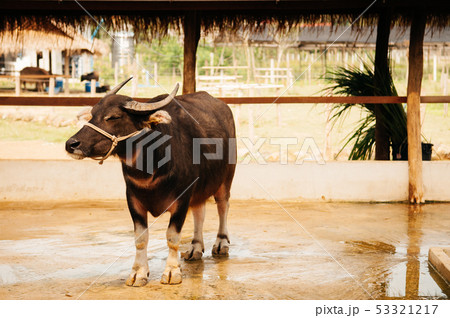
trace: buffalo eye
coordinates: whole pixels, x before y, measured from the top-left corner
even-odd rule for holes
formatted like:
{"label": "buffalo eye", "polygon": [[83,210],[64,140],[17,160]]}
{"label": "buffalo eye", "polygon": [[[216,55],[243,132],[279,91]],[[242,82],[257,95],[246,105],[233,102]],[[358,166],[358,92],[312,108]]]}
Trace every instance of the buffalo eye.
{"label": "buffalo eye", "polygon": [[107,121],[109,121],[119,119],[121,118],[121,115],[107,115],[109,116],[105,116],[104,120]]}

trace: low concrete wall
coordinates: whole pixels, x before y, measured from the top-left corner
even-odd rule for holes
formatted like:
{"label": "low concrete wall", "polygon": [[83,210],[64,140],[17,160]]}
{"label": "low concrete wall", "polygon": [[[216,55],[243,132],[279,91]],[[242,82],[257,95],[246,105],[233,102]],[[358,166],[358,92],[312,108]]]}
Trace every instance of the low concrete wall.
{"label": "low concrete wall", "polygon": [[[408,190],[408,181],[407,162],[354,161],[352,162],[329,162],[323,165],[315,163],[305,163],[301,165],[282,165],[278,164],[256,165],[238,165],[232,189],[232,199],[289,199],[351,201],[400,201],[407,200]],[[119,161],[108,160],[101,166],[90,160],[77,161],[72,160],[0,160],[0,200],[90,200],[125,199],[125,188]],[[425,200],[450,201],[450,161],[424,162]]]}

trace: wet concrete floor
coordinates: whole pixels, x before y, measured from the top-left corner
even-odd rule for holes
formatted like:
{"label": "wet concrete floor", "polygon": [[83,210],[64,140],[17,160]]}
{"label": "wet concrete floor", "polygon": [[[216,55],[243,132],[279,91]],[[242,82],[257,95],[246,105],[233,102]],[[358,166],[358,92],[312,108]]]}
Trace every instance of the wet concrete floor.
{"label": "wet concrete floor", "polygon": [[[214,203],[208,203],[205,225],[205,253],[202,261],[182,263],[183,283],[173,287],[159,284],[168,252],[165,240],[165,232],[168,222],[168,215],[163,215],[149,229],[149,284],[140,288],[124,286],[134,260],[134,240],[132,223],[124,201],[108,202],[60,203],[0,203],[0,299],[418,299],[449,299],[450,288],[428,264],[427,255],[430,246],[450,246],[450,204],[428,204],[416,209],[406,204],[308,203],[290,201],[279,204],[267,201],[232,201],[229,219],[229,228],[231,239],[229,258],[212,258],[211,251],[218,225],[218,219]],[[193,222],[190,214],[183,229],[181,251],[185,250],[193,232]]]}

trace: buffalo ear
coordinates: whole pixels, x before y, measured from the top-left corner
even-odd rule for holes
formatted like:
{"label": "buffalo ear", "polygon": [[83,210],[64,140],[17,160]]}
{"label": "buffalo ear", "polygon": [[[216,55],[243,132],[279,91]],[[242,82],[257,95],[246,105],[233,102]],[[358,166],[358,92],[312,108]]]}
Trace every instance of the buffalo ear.
{"label": "buffalo ear", "polygon": [[149,116],[148,120],[144,122],[144,125],[149,128],[151,128],[159,124],[170,124],[172,120],[172,119],[168,112],[163,110],[159,110]]}
{"label": "buffalo ear", "polygon": [[79,120],[90,121],[92,118],[92,106],[88,106],[81,110],[77,115],[77,119]]}

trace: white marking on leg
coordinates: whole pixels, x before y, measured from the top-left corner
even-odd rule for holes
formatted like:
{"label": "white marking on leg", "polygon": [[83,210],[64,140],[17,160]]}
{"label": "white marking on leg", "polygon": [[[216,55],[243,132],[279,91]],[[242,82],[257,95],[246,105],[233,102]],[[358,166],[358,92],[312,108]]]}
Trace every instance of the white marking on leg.
{"label": "white marking on leg", "polygon": [[166,267],[163,274],[161,279],[161,283],[166,284],[178,284],[182,282],[181,270],[179,265],[178,254],[178,250],[181,236],[174,225],[168,227],[166,234],[167,240],[167,244],[169,248],[169,254],[167,260]]}
{"label": "white marking on leg", "polygon": [[218,200],[217,205],[219,217],[219,228],[216,241],[213,247],[212,251],[213,255],[224,255],[224,256],[228,255],[229,247],[229,239],[227,225],[227,217],[229,208],[229,204],[228,200]]}
{"label": "white marking on leg", "polygon": [[227,217],[229,208],[229,202],[227,201],[218,201],[217,204],[218,211],[219,217],[219,226],[218,235],[225,235],[228,237],[227,221]]}
{"label": "white marking on leg", "polygon": [[135,237],[136,255],[134,264],[132,268],[132,272],[126,282],[127,286],[142,286],[146,284],[149,271],[147,255],[148,236],[148,232],[146,227],[142,226],[140,223],[136,222],[135,225]]}
{"label": "white marking on leg", "polygon": [[194,220],[194,236],[193,240],[198,242],[202,245],[202,249],[204,249],[203,236],[203,225],[205,217],[206,209],[204,202],[203,204],[199,206],[192,209]]}
{"label": "white marking on leg", "polygon": [[139,268],[143,268],[148,270],[147,250],[148,240],[148,232],[146,228],[139,224],[135,227],[137,227],[135,238],[136,254],[135,265],[139,266]]}
{"label": "white marking on leg", "polygon": [[203,230],[203,225],[205,217],[206,208],[204,203],[198,206],[192,207],[192,212],[194,220],[194,234],[192,242],[190,246],[186,252],[182,253],[182,257],[186,260],[197,260],[201,259],[204,251]]}

